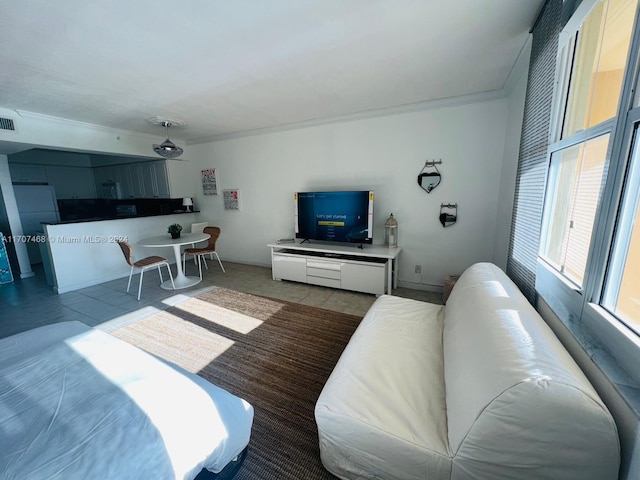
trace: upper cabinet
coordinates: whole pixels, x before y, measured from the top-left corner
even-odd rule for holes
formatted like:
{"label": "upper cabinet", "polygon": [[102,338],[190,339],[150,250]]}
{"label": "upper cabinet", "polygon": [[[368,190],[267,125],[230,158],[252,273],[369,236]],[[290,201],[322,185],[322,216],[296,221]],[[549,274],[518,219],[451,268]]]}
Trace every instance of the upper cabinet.
{"label": "upper cabinet", "polygon": [[89,167],[79,167],[33,164],[10,163],[9,166],[12,183],[21,183],[48,184],[54,186],[57,199],[73,199],[96,198],[96,191],[94,186],[93,169]]}
{"label": "upper cabinet", "polygon": [[21,164],[17,163],[10,163],[9,167],[12,183],[48,183],[47,174],[44,166],[42,165]]}
{"label": "upper cabinet", "polygon": [[160,160],[94,168],[94,174],[96,190],[101,194],[102,190],[102,184],[107,183],[118,183],[120,187],[121,198],[171,198],[171,194],[165,160]]}
{"label": "upper cabinet", "polygon": [[[117,191],[121,199],[148,198],[167,199],[173,197],[178,198],[188,196],[194,196],[184,186],[186,174],[179,169],[170,170],[166,160],[153,160],[139,162],[97,167],[34,164],[18,163],[9,163],[12,183],[23,183],[46,184],[54,186],[57,198],[66,199],[114,198]],[[106,184],[119,184],[119,190],[114,186],[102,187]],[[170,178],[174,183],[170,184]]]}
{"label": "upper cabinet", "polygon": [[49,185],[53,185],[58,199],[83,199],[96,198],[96,190],[94,184],[93,168],[83,167],[56,166],[46,166],[46,175]]}

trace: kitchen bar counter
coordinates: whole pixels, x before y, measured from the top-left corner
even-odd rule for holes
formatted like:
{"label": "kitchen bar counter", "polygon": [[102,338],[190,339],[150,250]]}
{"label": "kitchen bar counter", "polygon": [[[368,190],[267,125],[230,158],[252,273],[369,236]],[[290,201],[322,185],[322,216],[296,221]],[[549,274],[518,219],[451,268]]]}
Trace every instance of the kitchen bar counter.
{"label": "kitchen bar counter", "polygon": [[168,215],[180,213],[187,213],[182,205],[183,198],[162,199],[158,198],[104,199],[58,199],[57,203],[61,222],[72,221],[89,221],[97,219],[104,220],[118,219],[132,216],[137,217],[145,217],[159,215]]}
{"label": "kitchen bar counter", "polygon": [[[53,276],[54,290],[58,293],[63,293],[128,276],[130,270],[117,243],[121,238],[133,246],[135,260],[152,255],[159,255],[172,262],[176,261],[171,248],[149,248],[138,245],[139,240],[146,237],[165,234],[170,238],[167,228],[174,223],[180,223],[185,231],[189,231],[192,223],[202,221],[198,213],[169,214],[107,220],[62,222],[53,224],[44,224],[44,240],[50,254]],[[126,280],[122,288],[126,290]]]}
{"label": "kitchen bar counter", "polygon": [[94,217],[73,219],[62,220],[57,222],[42,222],[42,224],[51,225],[61,225],[77,223],[94,222],[98,221],[119,220],[136,219],[150,217],[177,215],[200,213],[199,211],[192,211],[188,212],[184,211],[176,211],[169,213],[158,213],[142,215],[112,216],[108,216],[102,217],[98,216]]}

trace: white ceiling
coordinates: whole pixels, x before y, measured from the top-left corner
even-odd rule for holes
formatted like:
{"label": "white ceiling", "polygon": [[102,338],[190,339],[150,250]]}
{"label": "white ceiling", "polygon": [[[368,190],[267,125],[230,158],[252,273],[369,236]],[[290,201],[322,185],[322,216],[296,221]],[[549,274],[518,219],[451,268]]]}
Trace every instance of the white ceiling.
{"label": "white ceiling", "polygon": [[167,116],[183,120],[187,125],[172,130],[169,136],[195,142],[227,134],[335,118],[445,98],[503,89],[544,0],[173,0],[122,0],[100,1],[74,0],[18,0],[1,2],[0,29],[3,44],[0,50],[0,107],[33,112],[132,131],[162,135],[164,130],[145,121],[148,117]]}

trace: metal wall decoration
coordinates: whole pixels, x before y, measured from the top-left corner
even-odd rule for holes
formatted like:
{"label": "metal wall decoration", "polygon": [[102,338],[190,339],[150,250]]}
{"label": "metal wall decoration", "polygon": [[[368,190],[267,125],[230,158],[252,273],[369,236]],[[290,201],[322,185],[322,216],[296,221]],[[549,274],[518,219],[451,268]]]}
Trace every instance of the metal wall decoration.
{"label": "metal wall decoration", "polygon": [[[457,203],[453,204],[448,203],[446,204],[441,204],[439,219],[443,227],[448,227],[456,223],[457,219]],[[453,212],[448,212],[445,210],[453,210]]]}
{"label": "metal wall decoration", "polygon": [[[418,175],[417,180],[420,187],[428,193],[429,193],[439,185],[441,181],[441,174],[438,169],[436,165],[442,164],[442,160],[434,161],[426,161],[424,166]],[[432,169],[434,170],[425,171],[428,169]]]}

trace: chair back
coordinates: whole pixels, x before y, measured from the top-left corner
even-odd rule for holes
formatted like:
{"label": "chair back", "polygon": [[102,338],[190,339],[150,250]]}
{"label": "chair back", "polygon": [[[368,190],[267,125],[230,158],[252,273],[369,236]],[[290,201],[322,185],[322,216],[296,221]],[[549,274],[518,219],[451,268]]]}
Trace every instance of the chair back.
{"label": "chair back", "polygon": [[122,241],[117,242],[121,249],[124,255],[127,262],[130,266],[133,266],[133,257],[132,248],[130,244],[126,242]]}
{"label": "chair back", "polygon": [[203,229],[203,233],[206,233],[210,235],[210,237],[208,240],[208,244],[206,248],[213,250],[215,250],[216,246],[216,242],[219,237],[221,233],[221,228],[214,226],[208,226]]}
{"label": "chair back", "polygon": [[191,226],[191,233],[203,233],[205,227],[209,226],[208,222],[201,222],[197,223],[193,223]]}

